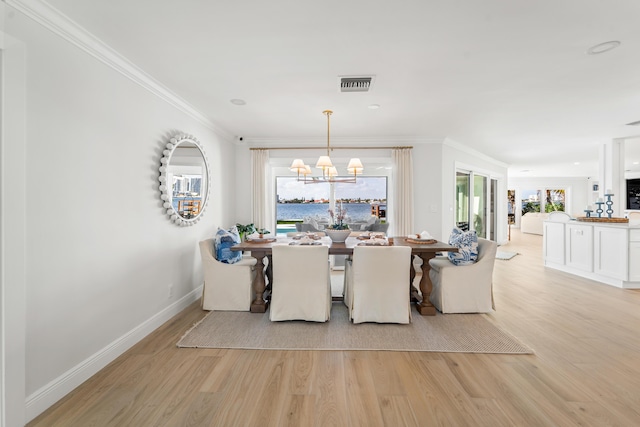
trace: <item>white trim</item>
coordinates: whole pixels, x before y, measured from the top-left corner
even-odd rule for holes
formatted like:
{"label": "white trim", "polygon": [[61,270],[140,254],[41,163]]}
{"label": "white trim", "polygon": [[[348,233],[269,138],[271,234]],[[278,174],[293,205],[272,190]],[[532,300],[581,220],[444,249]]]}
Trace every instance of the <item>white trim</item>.
{"label": "white trim", "polygon": [[201,285],[174,303],[123,335],[99,351],[28,396],[26,400],[26,417],[28,422],[33,419],[92,376],[159,327],[199,298],[202,294],[203,285]]}
{"label": "white trim", "polygon": [[[5,326],[6,322],[4,318],[5,306],[5,300],[4,291],[5,283],[4,276],[1,272],[4,271],[4,239],[3,220],[5,213],[3,208],[4,204],[4,200],[0,194],[0,427],[5,427],[6,402],[5,399],[6,392],[5,377],[6,366],[5,359],[6,348],[5,341]],[[4,145],[4,140],[2,137],[4,103],[3,94],[3,60],[4,33],[0,30],[0,156],[4,157],[3,149]],[[4,180],[4,169],[0,161],[0,189],[2,188]],[[0,3],[0,19],[4,19],[4,5]]]}
{"label": "white trim", "polygon": [[[340,148],[340,146],[349,146],[355,144],[364,145],[374,148],[379,146],[418,144],[439,144],[443,143],[443,139],[422,137],[391,136],[379,137],[337,137],[331,136],[332,148]],[[290,146],[295,147],[310,145],[316,145],[320,147],[326,146],[326,137],[244,137],[243,142],[237,144],[249,147],[262,147],[267,148],[276,146],[279,147],[286,147]]]}
{"label": "white trim", "polygon": [[228,141],[233,139],[232,135],[215,124],[194,107],[131,62],[109,46],[55,8],[42,0],[3,0],[10,6],[16,9],[69,42],[73,44],[104,63],[177,109],[190,116]]}
{"label": "white trim", "polygon": [[[2,126],[0,138],[0,278],[0,326],[2,330],[0,337],[2,396],[2,410],[0,414],[0,426],[15,426],[24,424],[25,412],[24,400],[25,392],[26,283],[26,224],[24,216],[15,214],[9,211],[7,200],[18,205],[24,205],[26,198],[25,182],[26,170],[26,62],[25,45],[1,31],[2,43],[1,102]],[[0,19],[4,19],[5,10],[1,10]]]}
{"label": "white trim", "polygon": [[590,271],[586,271],[576,268],[548,261],[544,261],[544,267],[550,268],[574,275],[594,281],[596,281],[608,285],[623,289],[640,289],[640,282],[623,280],[600,275]]}

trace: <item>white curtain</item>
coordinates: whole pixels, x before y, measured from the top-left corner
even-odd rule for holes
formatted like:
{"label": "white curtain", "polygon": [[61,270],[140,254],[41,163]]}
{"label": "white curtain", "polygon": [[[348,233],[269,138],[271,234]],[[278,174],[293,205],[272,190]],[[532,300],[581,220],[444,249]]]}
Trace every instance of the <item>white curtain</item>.
{"label": "white curtain", "polygon": [[272,199],[271,194],[272,190],[270,180],[269,151],[265,149],[251,150],[252,172],[252,186],[251,190],[252,198],[252,221],[257,228],[268,228],[272,233],[276,234],[275,225],[273,222],[273,211],[274,207],[271,202]]}
{"label": "white curtain", "polygon": [[413,203],[413,171],[412,148],[395,148],[392,150],[393,170],[393,202],[392,206],[393,212],[394,230],[396,235],[400,236],[404,236],[415,233],[413,222],[413,214],[414,210]]}

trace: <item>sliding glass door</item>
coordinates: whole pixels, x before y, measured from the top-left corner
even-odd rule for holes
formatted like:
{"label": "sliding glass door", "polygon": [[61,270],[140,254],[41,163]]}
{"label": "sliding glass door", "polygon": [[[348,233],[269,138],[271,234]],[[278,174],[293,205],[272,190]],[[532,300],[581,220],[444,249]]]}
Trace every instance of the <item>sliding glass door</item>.
{"label": "sliding glass door", "polygon": [[490,180],[487,176],[469,171],[458,170],[456,173],[456,196],[455,219],[456,226],[463,230],[475,230],[478,237],[495,239],[494,231],[496,226],[495,221],[497,180]]}
{"label": "sliding glass door", "polygon": [[487,177],[478,175],[472,173],[473,177],[473,201],[474,199],[472,216],[473,220],[473,229],[476,230],[478,237],[486,238],[487,236],[486,232],[488,227],[487,218]]}
{"label": "sliding glass door", "polygon": [[470,214],[469,210],[470,188],[470,184],[471,180],[469,172],[464,172],[458,171],[456,174],[456,197],[455,220],[456,227],[464,231],[469,230],[469,220]]}

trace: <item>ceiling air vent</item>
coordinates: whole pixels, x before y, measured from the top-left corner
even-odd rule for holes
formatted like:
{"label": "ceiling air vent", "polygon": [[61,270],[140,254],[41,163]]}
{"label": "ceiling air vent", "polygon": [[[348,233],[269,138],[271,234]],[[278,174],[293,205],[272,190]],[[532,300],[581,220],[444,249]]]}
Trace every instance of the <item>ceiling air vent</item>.
{"label": "ceiling air vent", "polygon": [[374,76],[339,76],[339,92],[368,92],[371,90],[374,80]]}

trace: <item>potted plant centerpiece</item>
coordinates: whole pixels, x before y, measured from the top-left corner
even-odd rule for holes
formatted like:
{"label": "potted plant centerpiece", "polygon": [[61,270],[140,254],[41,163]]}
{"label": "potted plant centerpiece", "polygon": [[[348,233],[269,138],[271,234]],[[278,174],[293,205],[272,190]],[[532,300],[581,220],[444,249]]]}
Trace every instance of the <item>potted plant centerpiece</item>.
{"label": "potted plant centerpiece", "polygon": [[328,211],[331,218],[331,224],[324,230],[333,242],[341,243],[345,241],[351,232],[348,225],[344,221],[346,214],[346,209],[343,208],[341,203],[336,209],[335,213],[331,208]]}
{"label": "potted plant centerpiece", "polygon": [[253,223],[245,225],[237,223],[235,228],[237,228],[242,241],[244,241],[246,237],[247,236],[256,232],[256,229]]}

